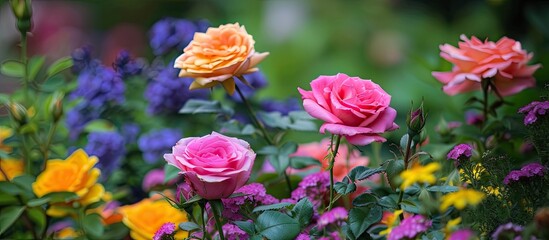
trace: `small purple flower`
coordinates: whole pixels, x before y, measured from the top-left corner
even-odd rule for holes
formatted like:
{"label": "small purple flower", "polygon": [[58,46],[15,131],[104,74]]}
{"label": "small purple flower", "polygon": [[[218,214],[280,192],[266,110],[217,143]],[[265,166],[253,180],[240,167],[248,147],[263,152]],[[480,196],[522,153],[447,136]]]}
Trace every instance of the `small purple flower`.
{"label": "small purple flower", "polygon": [[175,232],[176,228],[175,224],[170,222],[166,222],[168,223],[163,224],[157,231],[153,237],[153,240],[172,239]]}
{"label": "small purple flower", "polygon": [[279,112],[283,115],[288,115],[289,112],[302,110],[300,102],[297,98],[288,98],[288,99],[284,101],[270,100],[265,100],[261,102],[261,108],[266,112]]}
{"label": "small purple flower", "polygon": [[140,129],[139,125],[134,123],[127,123],[121,126],[121,133],[124,138],[125,143],[127,144],[131,144],[135,143],[135,141],[138,135],[139,135]]}
{"label": "small purple flower", "polygon": [[519,170],[514,170],[510,171],[506,177],[504,179],[504,184],[508,185],[512,183],[522,181],[526,181],[536,176],[543,177],[546,170],[544,166],[538,163],[530,163],[526,165],[525,165]]}
{"label": "small purple flower", "polygon": [[91,50],[91,46],[83,46],[85,47],[78,48],[74,50],[71,54],[71,57],[73,61],[73,65],[71,69],[73,73],[77,74],[85,70],[90,70],[94,69],[99,66],[100,66],[100,61],[92,58]]}
{"label": "small purple flower", "polygon": [[300,200],[301,198],[308,197],[316,208],[322,204],[326,199],[329,193],[329,189],[330,183],[329,176],[328,172],[317,172],[309,175],[303,178],[296,189],[292,192],[291,197],[296,202]]}
{"label": "small purple flower", "polygon": [[448,240],[468,240],[474,237],[475,237],[475,233],[472,230],[468,229],[461,229],[454,232],[449,236]]}
{"label": "small purple flower", "polygon": [[477,126],[482,124],[484,121],[484,116],[480,114],[475,111],[467,111],[465,114],[465,119],[467,124],[469,125],[473,125]]}
{"label": "small purple flower", "polygon": [[330,224],[334,224],[339,226],[342,223],[347,219],[348,215],[348,213],[346,209],[342,207],[336,207],[331,210],[322,214],[317,221],[318,229],[321,230],[323,229]]}
{"label": "small purple flower", "polygon": [[[250,86],[247,85],[238,79],[235,79],[236,86],[240,89],[245,98],[249,99],[250,98],[254,95],[256,91],[267,86],[268,84],[266,78],[262,72],[258,71],[251,73],[243,75],[243,76],[249,84]],[[229,96],[233,101],[238,102],[242,102],[242,100],[239,94],[234,94],[230,96]]]}
{"label": "small purple flower", "polygon": [[[165,175],[165,173],[163,169],[153,169],[148,172],[143,179],[142,185],[142,189],[146,192],[157,186],[159,186],[164,185]],[[167,185],[169,185],[174,184],[177,180],[178,179],[174,179],[167,183]]]}
{"label": "small purple flower", "polygon": [[432,222],[421,215],[414,215],[414,216],[406,218],[396,227],[392,229],[387,239],[390,240],[409,239],[413,239],[419,234],[426,231],[432,224]]}
{"label": "small purple flower", "polygon": [[310,240],[311,238],[308,233],[300,233],[296,238],[295,240]]}
{"label": "small purple flower", "polygon": [[97,165],[105,174],[101,174],[104,176],[108,176],[108,174],[115,170],[119,167],[120,162],[125,153],[125,148],[124,139],[119,133],[115,132],[91,132],[88,137],[88,142],[85,147],[85,151],[90,155],[97,156],[99,161]]}
{"label": "small purple flower", "polygon": [[120,51],[116,58],[114,64],[113,62],[113,67],[118,74],[123,78],[132,77],[130,76],[139,75],[142,71],[143,69],[145,64],[143,60],[141,59],[131,59],[129,52],[125,50],[121,50],[123,51]]}
{"label": "small purple flower", "polygon": [[511,239],[519,240],[522,239],[521,236],[523,229],[523,227],[519,225],[509,222],[509,223],[501,225],[494,231],[492,235],[492,239],[496,240]]}
{"label": "small purple flower", "polygon": [[118,104],[124,103],[125,99],[125,86],[123,82],[113,70],[103,67],[97,67],[96,69],[88,71],[82,71],[78,77],[78,87],[71,94],[71,99],[83,98],[89,106],[99,108],[109,103]]}
{"label": "small purple flower", "polygon": [[[191,188],[186,182],[182,182],[177,185],[177,189],[176,196],[175,195],[176,202],[180,203],[181,201],[182,200],[186,201],[187,200],[193,197],[194,195]],[[185,199],[182,199],[180,198],[182,197]]]}
{"label": "small purple flower", "polygon": [[238,240],[249,239],[249,235],[237,226],[233,224],[228,223],[224,225],[223,224],[222,229],[226,240]]}
{"label": "small purple flower", "polygon": [[67,113],[65,121],[67,126],[69,130],[69,139],[73,140],[77,139],[84,129],[85,125],[91,121],[95,120],[99,118],[101,113],[97,108],[91,107],[84,103],[80,103],[69,111]]}
{"label": "small purple flower", "polygon": [[67,228],[71,228],[73,227],[73,223],[71,221],[67,220],[63,220],[55,223],[49,226],[48,231],[47,229],[47,234],[50,235],[54,234],[54,233],[62,230]]}
{"label": "small purple flower", "polygon": [[144,95],[148,102],[147,113],[151,115],[162,113],[177,113],[189,99],[206,99],[209,97],[210,93],[208,89],[200,89],[191,91],[188,89],[192,81],[190,78],[178,78],[178,70],[172,67],[168,67],[166,68],[162,68],[153,76],[146,89]]}
{"label": "small purple flower", "polygon": [[252,184],[245,185],[234,192],[239,193],[246,194],[243,196],[234,197],[222,199],[224,207],[223,214],[224,217],[230,220],[241,220],[244,218],[239,214],[240,207],[246,204],[250,204],[254,207],[261,205],[268,205],[280,202],[276,198],[266,193],[266,189],[262,184],[258,183],[250,183]]}
{"label": "small purple flower", "polygon": [[468,144],[459,144],[454,147],[447,155],[447,159],[450,160],[458,161],[467,160],[472,157],[472,146]]}
{"label": "small purple flower", "polygon": [[504,184],[508,185],[513,182],[517,182],[523,178],[524,178],[524,173],[520,170],[513,170],[508,173],[508,174],[504,179]]}
{"label": "small purple flower", "polygon": [[206,21],[202,21],[195,23],[191,21],[183,19],[167,18],[160,20],[153,25],[150,32],[150,45],[155,55],[159,56],[168,53],[172,50],[182,51],[190,42],[193,38],[195,32],[206,30],[208,24]]}
{"label": "small purple flower", "polygon": [[518,112],[521,113],[526,114],[525,118],[524,119],[524,125],[530,125],[536,122],[538,118],[538,117],[542,116],[546,114],[548,109],[549,109],[549,101],[540,102],[538,101],[533,101],[527,105],[521,108],[520,108]]}
{"label": "small purple flower", "polygon": [[138,140],[138,145],[139,149],[143,152],[143,156],[144,160],[148,163],[154,163],[162,159],[164,154],[170,152],[172,148],[182,137],[181,131],[177,129],[171,129],[167,128],[159,130],[150,132],[141,136]]}

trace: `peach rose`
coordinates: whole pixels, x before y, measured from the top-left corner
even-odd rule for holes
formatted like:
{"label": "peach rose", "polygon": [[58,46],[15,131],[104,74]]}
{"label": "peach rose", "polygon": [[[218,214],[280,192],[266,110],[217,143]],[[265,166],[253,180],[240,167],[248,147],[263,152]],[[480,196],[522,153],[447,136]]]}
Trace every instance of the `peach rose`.
{"label": "peach rose", "polygon": [[[137,203],[125,206],[119,208],[119,212],[123,215],[123,223],[129,228],[132,239],[139,240],[147,240],[152,239],[156,231],[166,222],[173,222],[177,227],[180,223],[188,221],[186,213],[171,206],[169,202],[163,199],[158,200],[148,199],[144,199]],[[178,231],[175,235],[175,239],[183,239],[188,236],[188,232],[182,231]]]}
{"label": "peach rose", "polygon": [[530,66],[526,65],[533,55],[522,48],[520,42],[504,37],[495,43],[487,40],[483,42],[474,36],[469,40],[465,35],[461,35],[461,41],[458,48],[452,46],[448,44],[440,45],[441,57],[454,64],[452,71],[448,72],[433,72],[432,75],[438,80],[444,84],[443,91],[449,95],[453,95],[481,89],[481,80],[491,78],[498,94],[502,96],[508,96],[519,92],[526,88],[535,87],[535,79],[532,74],[542,65],[538,64]]}
{"label": "peach rose", "polygon": [[177,58],[173,67],[181,69],[179,76],[195,78],[194,82],[190,85],[189,89],[210,88],[222,84],[229,94],[233,94],[235,89],[234,76],[238,77],[251,72],[258,71],[254,67],[266,57],[269,53],[257,53],[254,49],[254,41],[251,35],[247,33],[245,28],[237,23],[222,25],[217,28],[210,27],[205,33],[196,32],[194,38],[184,50],[184,53]]}
{"label": "peach rose", "polygon": [[[75,201],[84,206],[97,202],[101,199],[105,192],[104,188],[101,184],[97,183],[101,171],[93,166],[99,161],[95,156],[89,157],[85,151],[79,149],[74,152],[65,160],[56,159],[47,161],[45,170],[40,174],[32,185],[33,191],[37,197],[41,197],[49,193],[56,192],[73,192],[80,197]],[[51,205],[47,213],[51,216],[63,216],[67,214],[63,210],[63,206],[68,204]],[[70,202],[68,205],[71,206]]]}

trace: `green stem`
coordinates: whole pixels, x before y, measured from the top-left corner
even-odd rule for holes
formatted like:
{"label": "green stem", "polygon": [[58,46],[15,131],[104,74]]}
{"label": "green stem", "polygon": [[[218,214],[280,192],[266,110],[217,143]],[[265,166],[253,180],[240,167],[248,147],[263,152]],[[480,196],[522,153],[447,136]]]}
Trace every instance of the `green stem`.
{"label": "green stem", "polygon": [[[488,103],[489,101],[489,89],[491,84],[490,83],[491,80],[489,79],[483,79],[482,87],[483,93],[483,116],[484,118],[482,122],[482,127],[487,122],[489,115]],[[488,81],[489,82],[484,82],[484,81]]]}
{"label": "green stem", "polygon": [[[330,178],[330,200],[328,208],[328,210],[331,210],[334,202],[334,181],[333,174],[334,176],[333,170],[335,159],[337,155],[341,140],[341,135],[337,135],[335,143],[335,148],[333,148],[332,155],[332,157],[329,164]],[[330,146],[330,149],[332,149],[332,146]]]}
{"label": "green stem", "polygon": [[222,227],[221,220],[219,214],[220,211],[221,213],[221,209],[218,209],[218,204],[221,204],[221,200],[213,200],[215,201],[219,201],[219,203],[217,204],[212,202],[210,202],[211,206],[212,206],[212,210],[218,231],[219,235],[221,240],[225,240],[225,239]]}
{"label": "green stem", "polygon": [[[274,145],[274,141],[271,139],[266,130],[265,127],[257,117],[254,110],[249,102],[245,97],[239,88],[238,85],[234,85],[236,90],[243,102],[250,114],[250,116],[255,125],[259,128],[262,133],[264,138],[267,142],[268,144],[273,145]],[[241,81],[246,82],[246,81],[243,76],[238,77]]]}
{"label": "green stem", "polygon": [[47,161],[49,156],[49,149],[51,145],[57,126],[57,122],[53,122],[51,126],[48,133],[46,140],[46,142],[42,147],[43,158],[42,171],[45,170]]}
{"label": "green stem", "polygon": [[25,101],[26,103],[30,103],[29,95],[28,93],[29,83],[28,74],[27,45],[27,37],[26,33],[22,33],[21,36],[21,61],[24,67],[23,84],[23,88]]}
{"label": "green stem", "polygon": [[[406,145],[406,150],[404,160],[404,167],[403,171],[407,170],[408,169],[409,159],[410,158],[412,141],[413,136],[408,135],[408,139]],[[404,193],[404,189],[400,189],[398,202],[397,203],[397,209],[400,210],[401,208],[401,203],[403,199]],[[403,215],[400,215],[399,217],[401,221],[404,219]]]}
{"label": "green stem", "polygon": [[30,151],[28,147],[29,146],[28,143],[26,134],[21,134],[22,144],[23,151],[22,152],[23,157],[25,160],[25,167],[26,173],[30,174],[32,175],[31,171],[31,167],[32,163],[30,156]]}
{"label": "green stem", "polygon": [[207,232],[206,231],[206,224],[207,218],[204,217],[205,211],[205,204],[199,204],[201,209],[201,214],[202,230],[203,234],[202,239],[204,240],[206,236]]}

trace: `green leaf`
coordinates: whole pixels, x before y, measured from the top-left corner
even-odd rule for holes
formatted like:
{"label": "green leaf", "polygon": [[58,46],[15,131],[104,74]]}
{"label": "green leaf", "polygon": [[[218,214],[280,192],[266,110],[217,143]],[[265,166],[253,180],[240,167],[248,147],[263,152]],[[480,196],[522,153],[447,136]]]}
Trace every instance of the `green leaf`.
{"label": "green leaf", "polygon": [[0,191],[0,206],[13,205],[19,202],[17,197],[14,195]]}
{"label": "green leaf", "polygon": [[373,205],[377,203],[378,201],[378,200],[373,194],[369,193],[364,193],[352,200],[353,206],[360,207],[364,207]]}
{"label": "green leaf", "polygon": [[380,206],[376,206],[374,207],[356,207],[351,209],[349,213],[348,222],[349,220],[349,226],[354,236],[359,236],[363,234],[370,226],[380,221],[382,216],[382,210]]}
{"label": "green leaf", "polygon": [[354,182],[355,181],[357,180],[357,176],[361,174],[363,172],[370,168],[368,168],[364,166],[358,166],[354,168],[348,173],[348,175],[349,179]]}
{"label": "green leaf", "polygon": [[199,195],[195,195],[189,199],[184,203],[183,204],[183,208],[187,207],[201,200],[204,200]]}
{"label": "green leaf", "polygon": [[99,214],[93,213],[85,216],[84,215],[83,222],[83,228],[86,233],[86,234],[90,235],[94,237],[100,237],[103,235],[104,231],[104,227],[102,223],[101,217]]}
{"label": "green leaf", "polygon": [[1,73],[6,76],[20,78],[24,77],[25,68],[24,64],[18,61],[12,60],[8,60],[3,62],[0,66],[0,73]]}
{"label": "green leaf", "polygon": [[289,155],[297,151],[298,146],[297,143],[293,142],[285,142],[280,149],[280,154]]}
{"label": "green leaf", "polygon": [[396,189],[397,185],[395,181],[395,178],[399,176],[399,175],[404,169],[404,161],[402,160],[390,160],[386,167],[386,171],[388,180],[390,185],[393,190]]}
{"label": "green leaf", "polygon": [[164,170],[165,174],[164,183],[166,183],[174,179],[179,176],[180,169],[176,168],[176,167],[169,164],[165,164],[167,165],[164,165]]}
{"label": "green leaf", "polygon": [[107,232],[100,238],[105,239],[124,239],[129,233],[129,229],[121,222],[117,222],[119,223],[110,224],[108,227]]}
{"label": "green leaf", "polygon": [[249,235],[254,235],[255,233],[255,231],[254,226],[252,222],[244,221],[234,221],[233,223],[238,226],[238,227]]}
{"label": "green leaf", "polygon": [[64,70],[65,70],[73,66],[73,62],[71,57],[64,57],[59,59],[50,65],[47,70],[47,78],[56,75]]}
{"label": "green leaf", "polygon": [[70,202],[79,198],[79,197],[76,193],[72,192],[53,192],[47,194],[40,198],[49,198],[49,202],[52,203],[66,203]]}
{"label": "green leaf", "polygon": [[334,190],[338,193],[344,195],[350,194],[356,190],[356,186],[354,182],[349,181],[349,177],[345,177],[342,182],[336,182],[334,185]]}
{"label": "green leaf", "polygon": [[431,186],[427,187],[427,190],[431,192],[437,192],[446,193],[455,192],[459,190],[459,188],[455,186]]}
{"label": "green leaf", "polygon": [[275,169],[277,173],[281,174],[286,170],[289,165],[290,161],[288,156],[286,155],[270,155],[268,159],[271,164]]}
{"label": "green leaf", "polygon": [[295,169],[301,169],[306,168],[310,166],[315,166],[313,165],[321,166],[321,164],[317,159],[310,157],[305,157],[298,156],[294,157],[290,157],[290,166]]}
{"label": "green leaf", "polygon": [[38,227],[38,232],[41,232],[45,230],[44,228],[46,227],[46,215],[44,210],[40,208],[28,208],[27,211],[27,213],[33,224],[34,225]]}
{"label": "green leaf", "polygon": [[270,146],[266,146],[257,151],[258,154],[265,155],[277,155],[279,153],[279,149],[275,146],[269,145]]}
{"label": "green leaf", "polygon": [[114,125],[109,121],[104,119],[98,119],[90,122],[85,125],[84,130],[86,132],[107,132],[114,131],[115,129]]}
{"label": "green leaf", "polygon": [[302,198],[294,207],[292,210],[295,214],[295,218],[297,219],[300,224],[301,228],[304,228],[308,226],[314,212],[312,202],[307,198]]}
{"label": "green leaf", "polygon": [[273,211],[265,211],[257,218],[256,227],[257,230],[260,234],[269,239],[286,240],[293,240],[301,231],[299,222],[295,219],[290,217],[284,213]]}
{"label": "green leaf", "polygon": [[383,196],[378,202],[379,205],[386,208],[392,209],[396,209],[397,207],[397,202],[392,197],[388,196]]}
{"label": "green leaf", "polygon": [[25,209],[25,207],[23,206],[10,206],[0,210],[0,235],[6,231],[21,215]]}
{"label": "green leaf", "polygon": [[255,208],[254,208],[252,212],[257,212],[271,210],[276,210],[281,209],[288,206],[292,205],[291,203],[285,202],[280,202],[282,203],[278,203],[269,205],[265,205],[259,206]]}
{"label": "green leaf", "polygon": [[218,101],[211,101],[195,99],[189,99],[185,104],[179,111],[179,113],[184,114],[191,114],[212,113],[220,113],[224,112],[224,110],[221,105]]}
{"label": "green leaf", "polygon": [[41,56],[35,56],[30,59],[28,63],[29,72],[28,75],[29,80],[32,81],[34,80],[39,71],[42,67],[45,61],[45,57]]}
{"label": "green leaf", "polygon": [[376,174],[384,171],[383,167],[379,167],[375,168],[371,168],[373,169],[367,168],[364,171],[357,175],[356,179],[359,180],[363,180],[372,176]]}
{"label": "green leaf", "polygon": [[403,200],[401,203],[402,208],[404,211],[413,213],[420,214],[420,210],[418,206],[415,202],[408,200]]}
{"label": "green leaf", "polygon": [[[406,149],[407,146],[406,146],[409,136],[410,135],[407,134],[403,135],[400,141],[400,146],[402,149]],[[411,144],[411,146],[414,146],[414,143],[412,139]]]}
{"label": "green leaf", "polygon": [[32,199],[27,202],[27,206],[30,207],[35,207],[40,206],[47,203],[51,200],[51,198],[45,197],[40,197],[42,198]]}
{"label": "green leaf", "polygon": [[192,231],[200,229],[200,226],[197,224],[193,222],[184,222],[180,224],[179,223],[179,228],[185,231]]}
{"label": "green leaf", "polygon": [[0,191],[13,195],[18,195],[25,191],[19,187],[15,184],[11,182],[5,181],[0,181]]}
{"label": "green leaf", "polygon": [[67,83],[64,78],[60,75],[58,75],[50,77],[42,84],[41,89],[47,92],[54,92],[64,88],[67,86]]}
{"label": "green leaf", "polygon": [[22,174],[12,179],[12,183],[13,183],[17,185],[21,188],[29,192],[33,192],[32,185],[32,183],[34,183],[36,178],[34,176],[27,174]]}

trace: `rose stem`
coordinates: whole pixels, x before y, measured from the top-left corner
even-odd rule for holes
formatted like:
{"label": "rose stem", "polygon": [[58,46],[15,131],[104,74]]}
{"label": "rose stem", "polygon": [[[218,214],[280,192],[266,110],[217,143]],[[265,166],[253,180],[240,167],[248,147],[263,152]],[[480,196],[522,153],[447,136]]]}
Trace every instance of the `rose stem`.
{"label": "rose stem", "polygon": [[[408,139],[406,145],[406,150],[404,160],[404,167],[403,171],[407,170],[408,166],[409,159],[411,151],[412,140],[413,136],[408,135]],[[402,209],[400,205],[403,199],[404,191],[404,189],[400,189],[398,202],[397,204],[397,208],[398,210]],[[403,217],[405,216],[401,215],[399,217],[401,221],[405,218]]]}
{"label": "rose stem", "polygon": [[[219,235],[221,240],[225,240],[225,239],[222,227],[218,210],[221,211],[221,209],[218,209],[218,204],[222,204],[221,201],[222,200],[214,200],[210,203],[212,208],[214,217],[218,231]],[[214,201],[218,201],[218,203],[214,203]]]}
{"label": "rose stem", "polygon": [[[335,159],[337,155],[341,140],[341,135],[337,135],[335,143],[335,148],[330,147],[331,151],[333,149],[332,153],[332,157],[329,164],[330,178],[330,200],[328,208],[328,210],[331,210],[332,208],[333,203],[334,199],[333,200],[334,191],[333,186],[334,188],[333,170]],[[333,141],[332,144],[333,146]]]}
{"label": "rose stem", "polygon": [[[258,120],[256,115],[253,109],[250,104],[242,93],[238,86],[238,85],[235,84],[235,88],[246,107],[250,114],[250,116],[255,125],[260,129],[263,135],[265,140],[271,145],[274,145],[274,143],[268,135],[264,125]],[[238,76],[238,77],[241,81],[246,82],[245,78],[242,76]]]}

